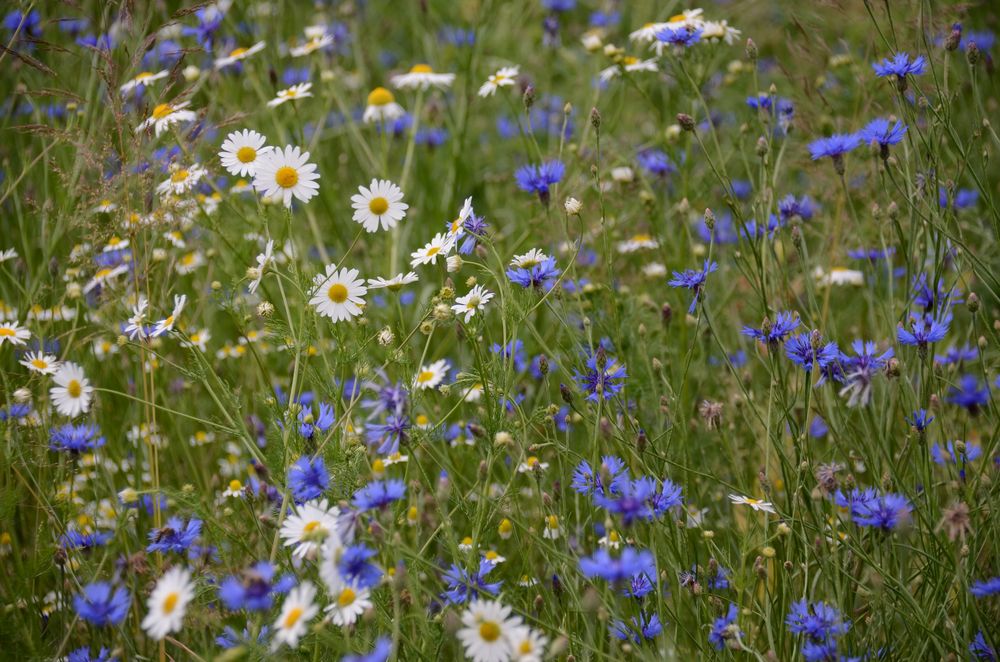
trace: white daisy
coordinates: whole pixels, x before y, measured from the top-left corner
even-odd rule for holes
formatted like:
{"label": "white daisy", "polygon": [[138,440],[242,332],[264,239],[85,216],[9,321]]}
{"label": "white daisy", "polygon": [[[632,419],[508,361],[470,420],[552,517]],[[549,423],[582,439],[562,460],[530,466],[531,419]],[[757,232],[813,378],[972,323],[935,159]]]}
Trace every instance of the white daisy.
{"label": "white daisy", "polygon": [[720,21],[706,21],[702,23],[702,38],[709,41],[718,40],[722,40],[728,45],[732,45],[742,34],[740,30],[729,26],[725,19]]}
{"label": "white daisy", "polygon": [[239,479],[231,479],[229,482],[226,490],[221,494],[225,498],[242,498],[245,494],[243,485]]}
{"label": "white daisy", "polygon": [[34,372],[46,375],[54,374],[58,370],[60,363],[55,356],[46,354],[42,351],[28,352],[19,363]]}
{"label": "white daisy", "polygon": [[202,352],[207,352],[207,344],[211,337],[210,329],[204,328],[192,332],[181,344],[185,347],[193,347],[197,348]]}
{"label": "white daisy", "polygon": [[454,242],[453,238],[448,237],[446,233],[437,233],[432,240],[421,249],[411,253],[411,267],[428,264],[436,264],[436,260],[440,256],[446,257],[452,250]]}
{"label": "white daisy", "polygon": [[541,472],[549,468],[549,463],[542,462],[535,456],[530,456],[518,466],[518,472],[520,473]]}
{"label": "white daisy", "polygon": [[434,87],[443,89],[451,86],[455,78],[455,74],[451,73],[440,74],[433,71],[432,67],[426,64],[415,64],[408,73],[394,76],[391,80],[394,86],[401,89],[419,89],[424,90]]}
{"label": "white daisy", "polygon": [[373,179],[369,187],[359,186],[359,193],[351,197],[352,205],[354,209],[353,220],[362,224],[367,232],[372,233],[381,229],[386,230],[394,228],[406,215],[408,205],[402,202],[404,195],[400,188],[390,181]]}
{"label": "white daisy", "polygon": [[516,79],[519,74],[519,66],[512,66],[510,67],[504,67],[488,77],[487,81],[479,88],[478,93],[479,97],[486,97],[494,95],[499,88],[503,87],[512,86],[516,83]]}
{"label": "white daisy", "polygon": [[17,346],[24,345],[27,340],[31,337],[31,333],[25,327],[21,327],[17,321],[0,321],[0,346],[7,342]]}
{"label": "white daisy", "polygon": [[486,305],[494,296],[494,294],[485,289],[482,285],[476,285],[466,296],[456,298],[456,304],[452,305],[452,309],[458,316],[465,315],[464,320],[467,324],[477,311],[483,311]]}
{"label": "white daisy", "polygon": [[544,657],[548,639],[544,634],[526,625],[513,627],[507,634],[513,658],[519,662],[541,662]]}
{"label": "white daisy", "polygon": [[247,48],[241,47],[236,48],[227,55],[215,60],[214,65],[216,69],[221,69],[241,61],[258,52],[263,49],[265,45],[265,41],[260,41]]}
{"label": "white daisy", "polygon": [[278,618],[274,623],[271,650],[275,651],[285,644],[293,648],[297,648],[300,638],[306,634],[308,622],[318,613],[319,607],[313,602],[317,591],[311,582],[305,581],[297,587],[291,590],[285,600]]}
{"label": "white daisy", "polygon": [[396,291],[408,284],[419,281],[419,279],[416,273],[411,271],[405,274],[401,273],[387,280],[381,277],[374,279],[368,279],[368,289],[380,289],[385,288]]}
{"label": "white daisy", "polygon": [[106,199],[102,199],[96,207],[92,208],[94,213],[108,213],[117,209],[118,205],[110,200]]}
{"label": "white daisy", "polygon": [[561,529],[558,516],[552,514],[545,517],[545,525],[543,531],[543,538],[548,539],[555,540],[559,538],[561,534]]}
{"label": "white daisy", "polygon": [[326,572],[321,571],[321,575],[326,585],[331,602],[324,610],[329,613],[333,623],[340,626],[351,625],[368,609],[372,607],[369,589],[359,587],[355,584],[344,580],[334,565],[331,572],[329,567],[325,561]]}
{"label": "white daisy", "polygon": [[665,22],[651,22],[645,24],[640,28],[630,33],[629,40],[643,44],[650,44],[657,40],[656,34],[666,28],[669,24]]}
{"label": "white daisy", "polygon": [[157,187],[157,192],[161,194],[170,193],[177,195],[182,194],[194,188],[194,187],[206,173],[206,170],[197,163],[187,168],[183,167],[178,167],[174,169],[170,177],[162,182]]}
{"label": "white daisy", "polygon": [[336,265],[330,264],[326,266],[325,274],[317,274],[313,281],[314,287],[309,304],[315,307],[320,315],[328,317],[334,322],[346,321],[361,314],[367,288],[364,284],[364,280],[358,278],[359,270],[343,268],[338,271]]}
{"label": "white daisy", "polygon": [[729,497],[732,503],[737,504],[750,506],[753,510],[776,514],[776,511],[771,503],[762,500],[756,499],[746,496],[734,494],[730,494]]}
{"label": "white daisy", "polygon": [[545,262],[549,258],[544,252],[538,249],[530,249],[526,254],[514,256],[509,265],[515,268],[529,269]]}
{"label": "white daisy", "polygon": [[273,255],[274,241],[268,240],[263,253],[257,255],[256,260],[257,266],[248,268],[247,274],[252,280],[248,288],[249,292],[253,295],[258,287],[266,270],[274,261]]}
{"label": "white daisy", "polygon": [[624,241],[618,243],[617,247],[617,251],[622,254],[632,253],[644,249],[656,249],[659,245],[656,239],[649,234],[641,233],[635,235]]}
{"label": "white daisy", "polygon": [[367,105],[362,118],[365,123],[379,122],[384,123],[393,121],[404,115],[405,111],[400,105],[396,103],[393,94],[387,89],[383,87],[377,87],[369,93],[367,100]]}
{"label": "white daisy", "polygon": [[111,252],[124,249],[128,247],[130,243],[128,239],[123,239],[113,235],[108,241],[106,245],[102,248],[102,252]]}
{"label": "white daisy", "polygon": [[185,108],[191,103],[186,101],[178,104],[163,103],[156,106],[153,110],[151,116],[139,124],[136,129],[136,133],[140,133],[150,126],[154,126],[155,135],[159,136],[173,124],[181,122],[190,122],[196,120],[196,114],[192,111]]}
{"label": "white daisy", "polygon": [[127,324],[123,330],[123,332],[129,339],[134,340],[137,338],[142,339],[146,338],[145,320],[146,322],[146,314],[148,307],[148,301],[144,296],[140,296],[138,302],[133,307],[133,315],[128,320]]}
{"label": "white daisy", "polygon": [[640,60],[633,56],[627,56],[622,58],[621,62],[602,70],[599,75],[601,81],[607,82],[621,74],[622,70],[629,73],[640,72],[655,72],[659,70],[655,59]]}
{"label": "white daisy", "polygon": [[498,601],[477,600],[471,603],[462,616],[462,623],[464,627],[457,632],[457,636],[463,645],[466,655],[475,662],[504,662],[510,659],[512,652],[509,636],[521,623],[520,618],[511,615],[511,608],[503,605]]}
{"label": "white daisy", "polygon": [[74,417],[89,410],[94,389],[87,379],[81,366],[72,362],[64,362],[52,376],[56,386],[50,387],[49,395],[59,414],[69,417]]}
{"label": "white daisy", "polygon": [[186,304],[186,295],[174,295],[174,307],[171,314],[168,317],[156,322],[154,329],[150,335],[153,337],[158,337],[172,330],[178,318],[182,312]]}
{"label": "white daisy", "polygon": [[311,92],[312,82],[307,82],[294,85],[278,92],[275,98],[267,102],[267,107],[275,107],[285,103],[285,102],[313,96]]}
{"label": "white daisy", "polygon": [[142,627],[152,639],[158,641],[164,639],[168,633],[181,631],[187,606],[194,597],[194,586],[190,571],[181,567],[173,567],[161,577],[149,598],[147,615],[142,622]]}
{"label": "white daisy", "polygon": [[300,57],[331,45],[335,42],[331,35],[325,33],[325,28],[323,33],[312,36],[308,41],[301,45],[294,47],[289,50],[289,54],[293,57]]}
{"label": "white daisy", "polygon": [[0,263],[15,259],[19,256],[15,248],[10,248],[0,251]]}
{"label": "white daisy", "polygon": [[200,251],[195,250],[187,253],[179,258],[175,265],[176,272],[181,275],[188,275],[206,264],[204,254]]}
{"label": "white daisy", "polygon": [[414,388],[421,390],[428,389],[434,389],[442,382],[450,368],[450,363],[445,359],[441,359],[427,366],[422,367],[414,379]]}
{"label": "white daisy", "polygon": [[320,178],[316,165],[308,162],[310,152],[302,152],[299,147],[288,145],[283,149],[277,148],[260,156],[255,166],[253,186],[267,198],[281,199],[286,207],[290,207],[293,196],[305,203],[318,193],[319,185],[314,181]]}
{"label": "white daisy", "polygon": [[468,219],[473,213],[472,198],[468,197],[464,202],[459,214],[457,218],[452,221],[448,226],[448,237],[453,240],[461,236],[465,231],[465,224]]}
{"label": "white daisy", "polygon": [[123,96],[138,88],[142,88],[155,81],[162,79],[169,75],[169,70],[163,70],[156,73],[148,72],[142,72],[129,81],[124,84],[119,88]]}
{"label": "white daisy", "polygon": [[340,510],[335,506],[328,506],[328,502],[324,499],[311,501],[297,507],[297,512],[287,516],[282,525],[279,534],[288,548],[294,546],[293,556],[299,558],[314,558],[324,544],[336,549],[340,544],[339,522]]}
{"label": "white daisy", "polygon": [[266,138],[258,132],[251,130],[244,130],[231,132],[221,146],[219,157],[224,168],[231,174],[235,176],[253,176],[258,158],[263,154],[270,152],[273,148],[266,145]]}
{"label": "white daisy", "polygon": [[102,286],[128,271],[128,264],[120,264],[113,267],[104,267],[98,270],[86,285],[82,289],[83,294],[87,294],[98,286]]}

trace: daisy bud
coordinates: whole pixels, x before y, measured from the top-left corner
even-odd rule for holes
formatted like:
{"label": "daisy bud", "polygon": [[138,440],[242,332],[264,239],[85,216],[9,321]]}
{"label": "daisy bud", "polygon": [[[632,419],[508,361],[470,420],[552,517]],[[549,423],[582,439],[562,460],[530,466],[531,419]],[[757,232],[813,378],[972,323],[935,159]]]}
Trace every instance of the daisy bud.
{"label": "daisy bud", "polygon": [[75,299],[80,297],[82,293],[82,288],[80,284],[74,281],[68,284],[66,288],[66,294],[68,298]]}
{"label": "daisy bud", "polygon": [[695,131],[695,122],[693,117],[684,113],[677,113],[676,119],[682,130],[689,132]]}
{"label": "daisy bud", "polygon": [[189,65],[182,70],[182,74],[187,82],[192,82],[200,77],[201,71],[197,66],[193,65]]}
{"label": "daisy bud", "polygon": [[161,262],[167,259],[167,253],[165,249],[161,248],[155,248],[152,253],[152,257],[153,261]]}
{"label": "daisy bud", "polygon": [[263,301],[258,304],[257,309],[257,314],[261,317],[265,318],[270,318],[274,311],[274,305],[268,301]]}
{"label": "daisy bud", "polygon": [[494,444],[498,446],[513,446],[514,440],[511,434],[505,431],[500,431],[495,434],[494,440]]}
{"label": "daisy bud", "polygon": [[758,49],[755,43],[752,39],[748,38],[746,43],[745,52],[747,59],[752,62],[756,62],[758,58]]}
{"label": "daisy bud", "polygon": [[669,126],[665,130],[665,136],[668,141],[672,141],[679,137],[682,131],[682,127],[678,124],[674,124]]}
{"label": "daisy bud", "polygon": [[568,215],[578,215],[582,208],[582,203],[575,198],[570,197],[565,200],[564,206],[565,210]]}
{"label": "daisy bud", "polygon": [[463,261],[460,255],[455,254],[448,257],[446,261],[447,268],[447,272],[454,273],[460,270],[463,265]]}
{"label": "daisy bud", "polygon": [[603,44],[601,36],[595,32],[588,32],[581,36],[581,43],[588,52],[594,52],[602,48]]}
{"label": "daisy bud", "polygon": [[31,401],[31,393],[29,389],[25,388],[19,388],[14,391],[14,398],[16,402],[21,403],[25,403]]}

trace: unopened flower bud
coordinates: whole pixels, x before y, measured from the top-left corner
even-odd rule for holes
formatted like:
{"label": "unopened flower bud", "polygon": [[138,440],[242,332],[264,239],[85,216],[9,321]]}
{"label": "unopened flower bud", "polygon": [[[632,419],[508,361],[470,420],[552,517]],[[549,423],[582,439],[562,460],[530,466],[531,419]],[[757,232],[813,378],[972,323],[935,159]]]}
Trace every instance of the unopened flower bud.
{"label": "unopened flower bud", "polygon": [[678,113],[676,116],[676,120],[683,130],[690,132],[694,131],[695,126],[695,122],[693,117],[687,114],[683,113]]}
{"label": "unopened flower bud", "polygon": [[570,197],[565,200],[564,206],[566,213],[569,215],[578,215],[582,208],[582,203],[575,198]]}

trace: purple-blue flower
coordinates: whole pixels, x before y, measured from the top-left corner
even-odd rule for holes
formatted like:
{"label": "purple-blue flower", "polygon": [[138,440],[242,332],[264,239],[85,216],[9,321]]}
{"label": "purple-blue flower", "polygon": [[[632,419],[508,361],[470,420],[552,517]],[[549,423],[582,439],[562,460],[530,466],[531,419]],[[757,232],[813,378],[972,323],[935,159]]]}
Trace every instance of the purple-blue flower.
{"label": "purple-blue flower", "polygon": [[92,450],[105,444],[105,438],[101,436],[99,428],[95,425],[80,424],[80,425],[67,424],[50,430],[50,437],[49,448],[54,451],[63,451],[76,454]]}
{"label": "purple-blue flower", "polygon": [[302,456],[289,468],[287,478],[288,487],[292,494],[296,503],[301,504],[320,496],[329,488],[329,476],[323,458],[319,456],[312,457]]}
{"label": "purple-blue flower", "polygon": [[801,322],[797,315],[790,312],[779,312],[773,322],[765,319],[760,330],[744,325],[741,334],[767,344],[780,344],[799,326]]}
{"label": "purple-blue flower", "polygon": [[393,479],[385,481],[378,480],[372,481],[364,487],[356,491],[353,496],[353,503],[359,511],[364,511],[384,508],[393,502],[403,498],[406,490],[405,485],[402,481]]}
{"label": "purple-blue flower", "polygon": [[918,56],[912,59],[907,53],[899,52],[894,55],[891,59],[887,58],[879,62],[872,63],[872,67],[878,77],[883,77],[896,76],[898,81],[904,81],[906,76],[922,75],[925,71],[926,64],[926,60],[924,56]]}
{"label": "purple-blue flower", "polygon": [[523,191],[537,194],[542,202],[547,204],[549,200],[549,187],[561,180],[565,172],[565,165],[559,160],[546,161],[540,165],[528,164],[517,169],[515,176],[518,187]]}
{"label": "purple-blue flower", "polygon": [[74,597],[74,608],[79,617],[95,626],[102,627],[109,625],[118,625],[124,621],[128,613],[131,603],[131,597],[129,591],[124,587],[114,588],[109,582],[99,581],[85,586],[82,592]]}
{"label": "purple-blue flower", "polygon": [[606,549],[602,548],[593,553],[590,557],[582,557],[579,562],[581,572],[585,577],[590,578],[598,577],[612,583],[619,582],[629,579],[636,575],[644,575],[652,581],[656,576],[656,564],[652,553],[647,550],[637,550],[631,547],[623,547],[619,556],[614,556]]}
{"label": "purple-blue flower", "polygon": [[735,636],[743,637],[743,633],[738,627],[732,628],[736,621],[738,613],[738,607],[731,602],[726,614],[714,620],[712,626],[708,639],[715,649],[720,651],[724,649],[727,641]]}
{"label": "purple-blue flower", "polygon": [[705,283],[707,279],[707,275],[716,271],[718,267],[717,263],[705,260],[701,270],[686,270],[682,272],[674,271],[672,280],[667,283],[672,287],[690,289],[694,293],[694,297],[688,311],[688,314],[693,314],[696,308],[697,303],[702,297]]}

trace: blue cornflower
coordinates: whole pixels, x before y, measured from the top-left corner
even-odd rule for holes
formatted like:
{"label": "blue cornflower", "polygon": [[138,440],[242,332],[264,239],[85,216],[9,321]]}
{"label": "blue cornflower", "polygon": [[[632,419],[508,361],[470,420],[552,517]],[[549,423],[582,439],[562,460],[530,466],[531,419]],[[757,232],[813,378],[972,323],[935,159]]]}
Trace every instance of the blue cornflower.
{"label": "blue cornflower", "polygon": [[923,55],[912,58],[906,53],[896,53],[891,59],[884,59],[880,62],[871,63],[877,77],[884,77],[895,76],[900,91],[904,92],[907,87],[907,76],[921,75],[925,72],[926,60]]}
{"label": "blue cornflower", "polygon": [[778,344],[784,341],[792,331],[793,331],[802,323],[796,314],[789,312],[779,312],[773,322],[765,318],[760,330],[744,325],[741,334],[755,339],[761,342],[769,344]]}
{"label": "blue cornflower", "polygon": [[401,443],[405,443],[408,439],[408,432],[411,426],[409,417],[404,415],[397,416],[391,415],[386,417],[384,424],[368,424],[365,429],[366,442],[371,446],[378,445],[376,452],[381,455],[392,454],[398,452]]}
{"label": "blue cornflower", "polygon": [[538,288],[548,291],[562,272],[557,268],[555,258],[549,256],[541,262],[528,267],[511,267],[505,273],[512,282],[526,288]]}
{"label": "blue cornflower", "polygon": [[659,491],[654,492],[650,499],[651,504],[654,516],[658,518],[663,516],[668,511],[680,507],[683,502],[682,491],[681,487],[672,482],[670,479],[662,479]]}
{"label": "blue cornflower", "polygon": [[49,448],[54,451],[62,451],[77,454],[103,446],[107,440],[101,435],[99,428],[95,425],[80,424],[80,425],[67,424],[50,430],[50,437]]}
{"label": "blue cornflower", "polygon": [[649,148],[641,150],[636,157],[640,167],[656,177],[664,177],[677,171],[676,167],[672,162],[667,154],[661,150]]}
{"label": "blue cornflower", "polygon": [[30,404],[26,403],[15,403],[4,409],[0,409],[0,422],[10,420],[17,420],[25,418],[32,413],[32,408]]}
{"label": "blue cornflower", "polygon": [[929,416],[927,411],[924,409],[920,409],[913,412],[911,416],[906,418],[906,421],[911,425],[919,432],[924,432],[935,418],[934,416]]}
{"label": "blue cornflower", "polygon": [[95,626],[102,627],[109,625],[118,625],[124,621],[128,613],[131,603],[131,597],[129,592],[126,588],[120,587],[116,589],[108,582],[98,581],[85,586],[82,593],[74,596],[74,609],[79,617]]}
{"label": "blue cornflower", "polygon": [[542,0],[542,5],[546,10],[554,12],[567,12],[573,10],[576,5],[576,0]]}
{"label": "blue cornflower", "polygon": [[815,416],[811,421],[808,428],[809,435],[816,439],[823,439],[829,432],[829,427],[824,419],[820,416]]}
{"label": "blue cornflower", "polygon": [[946,402],[958,405],[974,412],[990,400],[990,391],[988,385],[984,385],[974,374],[965,374],[960,377],[958,386],[950,386],[946,398]]}
{"label": "blue cornflower", "polygon": [[951,346],[943,356],[939,354],[935,356],[935,363],[946,365],[972,361],[976,360],[979,355],[978,347],[966,344],[964,347]]}
{"label": "blue cornflower", "polygon": [[642,612],[638,618],[632,617],[629,623],[619,620],[615,620],[610,628],[613,635],[620,640],[631,641],[637,645],[642,645],[645,641],[653,639],[662,633],[662,624],[657,614],[648,615]]}
{"label": "blue cornflower", "polygon": [[381,637],[375,642],[375,646],[371,652],[363,654],[352,654],[344,656],[340,662],[386,662],[392,653],[393,649],[392,640],[387,637]]}
{"label": "blue cornflower", "polygon": [[982,632],[980,630],[968,647],[969,652],[973,655],[974,659],[992,662],[996,662],[998,658],[996,652],[986,641]]}
{"label": "blue cornflower", "polygon": [[312,439],[316,431],[325,432],[333,426],[336,420],[335,412],[332,405],[324,402],[318,404],[319,415],[314,418],[311,402],[305,403],[300,401],[302,408],[297,416],[300,422],[299,431],[302,436],[307,439]]}
{"label": "blue cornflower", "polygon": [[701,270],[686,270],[682,272],[674,271],[672,280],[667,283],[672,287],[678,287],[692,290],[694,297],[688,310],[688,314],[693,314],[696,308],[697,303],[702,297],[705,283],[707,279],[707,275],[716,271],[718,267],[717,263],[705,260]]}
{"label": "blue cornflower", "polygon": [[932,458],[936,464],[943,465],[950,462],[957,465],[963,465],[967,462],[973,461],[979,458],[982,454],[982,449],[979,445],[968,442],[963,442],[964,446],[963,450],[956,450],[955,442],[948,441],[943,449],[938,443],[933,444],[930,450]]}
{"label": "blue cornflower", "polygon": [[805,221],[811,220],[816,211],[817,205],[808,195],[804,195],[797,200],[794,195],[788,194],[778,202],[779,213],[781,220],[786,222],[796,216]]}
{"label": "blue cornflower", "polygon": [[729,577],[731,574],[730,570],[722,566],[716,565],[715,568],[714,573],[710,575],[706,575],[706,583],[709,588],[715,590],[722,590],[730,587]]}
{"label": "blue cornflower", "polygon": [[182,28],[182,35],[187,36],[194,36],[202,47],[206,50],[211,52],[213,48],[214,36],[222,24],[224,17],[224,12],[213,6],[200,9],[194,13],[198,21],[198,25],[194,27],[190,27],[186,26]]}
{"label": "blue cornflower", "polygon": [[[835,341],[814,347],[813,340],[815,334],[821,340],[817,334],[811,333],[802,333],[788,339],[785,345],[786,356],[794,363],[807,372],[811,372],[815,364],[824,369],[838,361],[841,354]],[[826,380],[826,371],[817,383],[818,386]]]}
{"label": "blue cornflower", "polygon": [[497,343],[491,344],[491,352],[501,357],[505,362],[509,359],[517,372],[521,372],[525,370],[528,364],[523,341],[519,339],[514,339],[504,345]]}
{"label": "blue cornflower", "polygon": [[651,502],[656,489],[655,482],[649,478],[641,478],[634,480],[630,480],[626,472],[613,482],[609,491],[605,493],[597,493],[593,495],[594,505],[621,516],[624,524],[628,526],[637,518],[652,520],[654,515]]}
{"label": "blue cornflower", "polygon": [[783,220],[774,214],[769,214],[767,224],[760,224],[754,219],[748,220],[740,231],[741,236],[748,240],[761,239],[767,237],[773,240],[775,233],[783,226]]}
{"label": "blue cornflower", "polygon": [[955,286],[945,290],[944,283],[938,279],[936,283],[936,294],[927,283],[928,277],[924,272],[914,277],[912,286],[915,292],[913,303],[927,312],[944,309],[962,303],[961,293]]}
{"label": "blue cornflower", "polygon": [[307,456],[302,456],[289,468],[287,476],[287,483],[296,503],[300,504],[319,497],[329,488],[329,474],[326,469],[323,458],[317,455],[311,459]]}
{"label": "blue cornflower", "polygon": [[975,582],[971,585],[970,592],[977,598],[981,598],[1000,593],[1000,575],[989,579]]}
{"label": "blue cornflower", "polygon": [[582,557],[579,562],[581,572],[588,578],[598,577],[612,583],[619,582],[629,579],[636,575],[645,575],[650,578],[656,578],[656,564],[652,553],[647,550],[637,550],[631,547],[623,547],[618,557],[612,556],[608,550],[603,548],[596,551],[589,557]]}
{"label": "blue cornflower", "polygon": [[875,375],[885,367],[888,362],[894,355],[894,351],[891,347],[880,355],[876,354],[876,344],[871,341],[854,340],[851,346],[856,356],[851,356],[842,352],[839,362],[843,370],[843,380],[845,384],[839,395],[848,397],[848,407],[867,405],[871,399],[871,386]]}
{"label": "blue cornflower", "polygon": [[942,186],[939,189],[939,207],[946,208],[953,206],[957,209],[969,208],[977,205],[979,193],[974,189],[959,189],[955,192],[953,200],[949,201],[949,195],[948,190]]}
{"label": "blue cornflower", "polygon": [[498,594],[503,582],[488,582],[485,577],[497,566],[494,562],[482,557],[477,570],[474,573],[453,563],[441,578],[448,584],[447,590],[440,596],[451,604],[463,604],[470,600],[475,600],[482,594],[494,595]]}
{"label": "blue cornflower", "polygon": [[850,249],[848,251],[848,256],[853,259],[866,260],[873,262],[880,260],[886,260],[892,257],[895,253],[895,247],[867,249],[867,248]]}
{"label": "blue cornflower", "polygon": [[[248,629],[244,628],[241,634],[237,634],[235,630],[230,626],[223,627],[223,634],[215,638],[215,643],[222,648],[227,650],[240,646],[255,643]],[[270,633],[269,626],[263,625],[256,639],[256,644],[261,645],[266,644]]]}
{"label": "blue cornflower", "polygon": [[691,46],[699,42],[703,33],[703,28],[691,28],[684,26],[675,28],[668,26],[654,34],[658,41],[672,45],[680,50]]}
{"label": "blue cornflower", "polygon": [[574,378],[583,390],[587,392],[587,401],[595,402],[602,398],[607,400],[618,394],[624,387],[624,383],[627,376],[625,365],[620,365],[614,357],[608,357],[601,348],[587,359],[585,365],[587,369],[584,373],[574,371]]}
{"label": "blue cornflower", "polygon": [[857,135],[865,144],[875,143],[879,145],[881,158],[886,159],[889,155],[889,146],[894,145],[902,141],[908,128],[898,120],[892,125],[888,119],[876,118],[859,131]]}
{"label": "blue cornflower", "polygon": [[709,641],[716,649],[720,651],[724,649],[727,641],[736,637],[743,637],[743,632],[737,627],[732,627],[736,622],[738,613],[738,609],[736,605],[731,603],[725,615],[714,620],[708,637]]}
{"label": "blue cornflower", "polygon": [[96,655],[92,655],[89,647],[85,646],[77,649],[70,652],[66,658],[67,662],[118,662],[118,657],[111,657],[111,651],[104,647],[100,648]]}
{"label": "blue cornflower", "polygon": [[560,160],[545,161],[540,165],[529,164],[521,167],[514,173],[518,187],[523,191],[537,194],[543,203],[548,204],[549,200],[549,187],[559,182],[565,174],[565,166]]}
{"label": "blue cornflower", "polygon": [[812,160],[818,160],[825,157],[829,157],[833,160],[836,172],[840,175],[844,175],[843,155],[857,148],[861,144],[861,140],[857,134],[834,134],[830,136],[818,139],[812,142],[808,146]]}
{"label": "blue cornflower", "polygon": [[922,352],[926,352],[927,345],[942,340],[949,330],[950,315],[941,321],[927,314],[919,315],[911,312],[911,330],[907,330],[901,323],[897,330],[897,340],[904,345],[910,345],[918,347]]}
{"label": "blue cornflower", "polygon": [[338,571],[343,578],[360,588],[370,588],[378,584],[384,573],[380,567],[368,561],[376,555],[376,551],[363,544],[349,546],[343,549],[337,562]]}
{"label": "blue cornflower", "polygon": [[459,247],[459,254],[470,254],[475,248],[479,240],[484,239],[486,235],[486,230],[489,226],[485,221],[485,217],[471,213],[466,219],[463,224],[465,232],[463,240]]}
{"label": "blue cornflower", "polygon": [[717,216],[713,228],[709,229],[703,217],[699,218],[698,224],[696,228],[700,238],[706,243],[714,243],[719,245],[732,244],[738,243],[740,236],[735,227],[730,213],[726,212]]}
{"label": "blue cornflower", "polygon": [[[578,493],[588,495],[604,495],[606,488],[611,486],[620,475],[627,474],[624,463],[620,458],[613,456],[604,456],[599,470],[595,472],[586,460],[581,461],[575,470],[572,476],[571,488]],[[603,485],[606,477],[608,486]]]}
{"label": "blue cornflower", "polygon": [[844,621],[840,612],[834,607],[823,602],[809,603],[803,599],[792,604],[791,609],[786,618],[786,625],[791,633],[805,635],[814,642],[824,642],[833,640],[847,633],[850,627],[850,621]]}
{"label": "blue cornflower", "polygon": [[889,493],[875,497],[859,500],[852,503],[851,512],[852,518],[856,525],[890,530],[908,520],[912,507],[908,499],[902,495],[893,493]]}
{"label": "blue cornflower", "polygon": [[294,575],[287,574],[274,583],[275,567],[267,561],[261,561],[251,566],[239,575],[226,577],[219,585],[218,590],[220,599],[228,610],[266,611],[272,607],[274,595],[286,593],[297,584]]}
{"label": "blue cornflower", "polygon": [[64,550],[89,549],[106,545],[113,537],[112,532],[104,532],[98,531],[89,533],[85,533],[78,530],[68,530],[60,539],[60,545]]}
{"label": "blue cornflower", "polygon": [[203,523],[200,519],[192,518],[186,523],[180,518],[172,516],[164,527],[151,530],[148,535],[151,542],[146,549],[148,553],[158,552],[163,553],[173,552],[180,553],[188,550],[195,542],[200,535]]}
{"label": "blue cornflower", "polygon": [[360,402],[361,406],[370,412],[371,417],[375,417],[383,412],[387,412],[398,416],[404,413],[407,408],[409,390],[400,382],[394,383],[387,380],[385,375],[380,369],[379,374],[386,382],[380,386],[376,383],[369,383],[368,387],[376,390],[376,397],[372,399],[365,399]]}
{"label": "blue cornflower", "polygon": [[375,480],[355,492],[353,496],[353,504],[362,512],[375,509],[383,509],[391,503],[404,497],[406,490],[405,484],[401,481],[393,479],[386,481]]}

